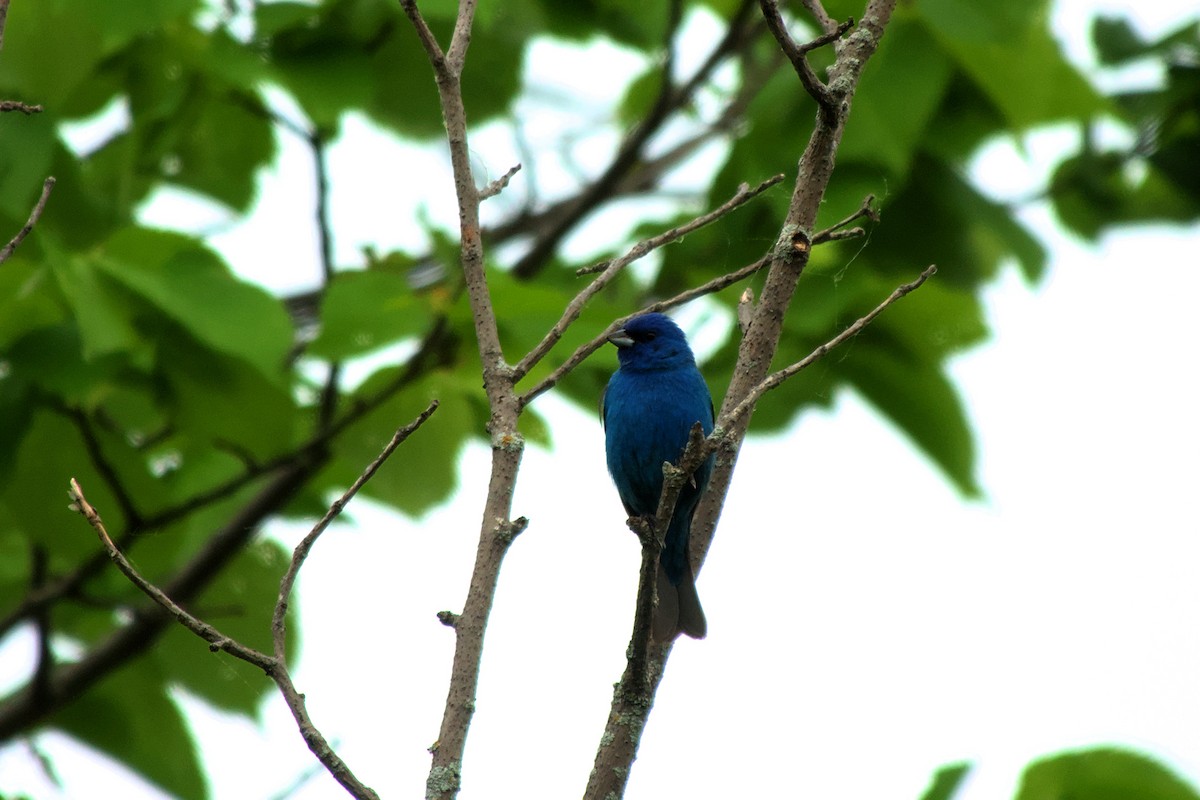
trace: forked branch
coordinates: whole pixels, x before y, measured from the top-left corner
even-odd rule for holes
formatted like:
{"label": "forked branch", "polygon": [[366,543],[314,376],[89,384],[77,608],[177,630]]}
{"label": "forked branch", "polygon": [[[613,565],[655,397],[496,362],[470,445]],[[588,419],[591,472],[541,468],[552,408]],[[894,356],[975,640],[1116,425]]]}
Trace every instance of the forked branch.
{"label": "forked branch", "polygon": [[271,626],[274,652],[271,656],[248,646],[224,634],[214,626],[195,616],[171,598],[169,594],[144,577],[128,560],[109,534],[98,512],[86,499],[80,486],[73,477],[70,482],[71,508],[82,514],[98,536],[105,551],[118,570],[132,583],[180,624],[208,643],[211,652],[223,651],[260,669],[274,681],[290,710],[305,742],[320,762],[352,796],[361,800],[378,800],[378,795],[357,778],[312,722],[306,708],[304,695],[296,689],[287,666],[285,618],[295,580],[315,541],[400,444],[425,423],[439,406],[434,400],[415,420],[399,429],[377,457],[342,496],[333,505],[295,549],[290,565],[281,582],[280,594],[273,613]]}

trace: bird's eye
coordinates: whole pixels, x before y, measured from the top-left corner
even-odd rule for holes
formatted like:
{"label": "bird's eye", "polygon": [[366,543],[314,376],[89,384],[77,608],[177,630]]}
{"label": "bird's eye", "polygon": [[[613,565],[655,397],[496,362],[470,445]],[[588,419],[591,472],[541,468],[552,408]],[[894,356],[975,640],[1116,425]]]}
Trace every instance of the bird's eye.
{"label": "bird's eye", "polygon": [[651,341],[657,336],[652,330],[643,334],[643,341]]}

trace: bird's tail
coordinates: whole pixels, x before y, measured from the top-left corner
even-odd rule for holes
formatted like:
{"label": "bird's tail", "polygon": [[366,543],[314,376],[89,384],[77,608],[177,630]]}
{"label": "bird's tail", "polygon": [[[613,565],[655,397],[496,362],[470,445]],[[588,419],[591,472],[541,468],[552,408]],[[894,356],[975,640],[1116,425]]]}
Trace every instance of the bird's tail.
{"label": "bird's tail", "polygon": [[707,623],[698,595],[691,567],[686,562],[678,584],[672,584],[660,562],[657,574],[657,587],[658,601],[653,620],[652,632],[654,640],[660,642],[669,642],[681,633],[696,639],[705,638],[707,630]]}

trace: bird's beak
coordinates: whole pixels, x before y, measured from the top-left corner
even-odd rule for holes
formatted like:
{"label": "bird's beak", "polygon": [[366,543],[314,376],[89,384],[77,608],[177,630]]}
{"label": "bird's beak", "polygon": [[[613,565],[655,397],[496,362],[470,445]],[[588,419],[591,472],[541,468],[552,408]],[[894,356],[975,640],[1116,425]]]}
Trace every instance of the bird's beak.
{"label": "bird's beak", "polygon": [[629,336],[623,328],[616,331],[607,337],[607,340],[618,348],[624,348],[631,347],[634,343],[633,339]]}

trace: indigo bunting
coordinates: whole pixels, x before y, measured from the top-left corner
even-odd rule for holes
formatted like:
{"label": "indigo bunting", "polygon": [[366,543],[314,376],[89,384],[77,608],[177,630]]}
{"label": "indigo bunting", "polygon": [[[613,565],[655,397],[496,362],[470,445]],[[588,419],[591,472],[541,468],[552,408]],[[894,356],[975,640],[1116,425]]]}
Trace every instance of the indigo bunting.
{"label": "indigo bunting", "polygon": [[[629,516],[653,517],[657,512],[663,481],[663,462],[675,463],[685,450],[692,427],[699,421],[706,435],[712,431],[714,416],[710,392],[695,363],[694,356],[681,329],[666,315],[651,312],[632,319],[607,339],[618,348],[619,368],[610,379],[602,399],[601,411],[606,437],[607,466]],[[704,638],[707,626],[697,593],[688,554],[690,526],[700,496],[710,479],[713,460],[711,456],[683,486],[665,537],[657,577],[658,602],[653,621],[653,635],[656,641],[670,641],[681,632],[693,638]]]}

